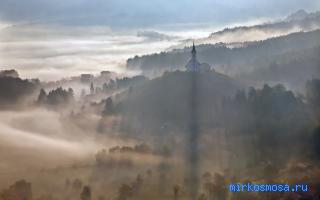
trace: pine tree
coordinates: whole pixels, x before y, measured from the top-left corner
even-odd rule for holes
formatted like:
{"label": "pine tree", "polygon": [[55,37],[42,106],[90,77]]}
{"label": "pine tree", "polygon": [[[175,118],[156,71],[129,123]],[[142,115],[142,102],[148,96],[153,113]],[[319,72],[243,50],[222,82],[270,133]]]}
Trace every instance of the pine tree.
{"label": "pine tree", "polygon": [[94,94],[94,86],[93,82],[91,82],[90,87],[90,93],[93,94]]}
{"label": "pine tree", "polygon": [[40,104],[44,104],[45,103],[47,99],[47,95],[44,89],[42,88],[41,88],[38,98],[37,103]]}

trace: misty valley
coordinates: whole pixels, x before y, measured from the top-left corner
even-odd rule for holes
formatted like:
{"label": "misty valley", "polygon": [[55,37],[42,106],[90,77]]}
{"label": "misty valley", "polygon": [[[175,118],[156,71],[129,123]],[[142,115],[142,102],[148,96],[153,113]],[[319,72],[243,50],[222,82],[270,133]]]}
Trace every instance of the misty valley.
{"label": "misty valley", "polygon": [[[48,62],[49,73],[64,73],[64,67],[53,68],[53,57],[59,60],[59,56],[42,51],[44,47],[60,53],[57,43],[30,44],[29,39],[14,42],[10,38],[10,30],[0,30],[2,38],[8,42],[1,51],[9,61],[0,63],[0,200],[188,200],[315,200],[320,198],[320,12],[309,13],[301,10],[280,21],[225,29],[197,39],[182,39],[161,52],[137,53],[127,58],[123,71],[91,69],[78,74],[69,75],[69,70],[62,79],[47,80],[40,77],[25,76],[23,64],[32,65],[24,60],[32,56],[33,50],[43,61],[43,68]],[[232,183],[268,184],[272,183],[295,184],[308,184],[308,192],[230,192],[229,187]],[[151,39],[160,37],[160,41],[174,41],[176,37],[149,31],[138,33],[139,37],[148,37],[147,47]],[[18,45],[31,45],[30,54],[24,55],[13,51],[14,47],[30,51],[27,47]],[[23,61],[17,67],[10,62],[10,56],[22,57]],[[76,56],[82,59],[86,58],[84,47]],[[33,34],[24,29],[26,38]],[[67,36],[80,37],[81,33]],[[39,67],[38,75],[44,69]],[[114,50],[114,57],[119,53]]]}

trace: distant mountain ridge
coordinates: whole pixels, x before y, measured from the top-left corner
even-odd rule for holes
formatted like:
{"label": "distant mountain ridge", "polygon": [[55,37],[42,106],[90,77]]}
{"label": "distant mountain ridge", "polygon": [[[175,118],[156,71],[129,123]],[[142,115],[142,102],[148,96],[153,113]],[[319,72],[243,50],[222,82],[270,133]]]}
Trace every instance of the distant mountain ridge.
{"label": "distant mountain ridge", "polygon": [[[270,57],[288,52],[306,49],[318,46],[320,46],[320,30],[315,31],[294,33],[284,36],[268,39],[263,41],[246,43],[246,47],[236,48],[228,48],[222,44],[218,44],[214,45],[210,44],[201,45],[197,46],[198,57],[200,61],[205,62],[218,69],[220,65],[230,65],[235,64],[239,65],[251,63],[256,59],[263,57]],[[139,69],[145,72],[156,70],[156,71],[160,71],[182,69],[190,57],[191,47],[184,47],[186,48],[142,56],[136,56],[127,60],[127,69]]]}
{"label": "distant mountain ridge", "polygon": [[301,9],[293,13],[286,18],[287,21],[300,20],[301,20],[308,17],[308,16],[312,14],[307,13],[305,10]]}
{"label": "distant mountain ridge", "polygon": [[[262,69],[268,69],[268,74],[273,74],[277,71],[282,73],[276,80],[271,80],[260,78],[261,82],[270,81],[282,80],[292,88],[302,88],[306,80],[310,79],[320,77],[319,62],[319,57],[316,52],[312,53],[313,51],[318,51],[320,44],[320,30],[315,31],[294,33],[284,36],[269,39],[257,42],[248,42],[245,46],[238,48],[229,48],[222,44],[209,44],[197,46],[198,60],[207,63],[216,71],[232,77],[236,77],[247,80],[254,80],[253,84],[260,82],[255,76],[261,77]],[[190,52],[192,48],[186,47],[183,49],[179,49],[171,51],[131,58],[127,60],[127,69],[141,70],[143,74],[151,77],[161,75],[164,71],[184,70],[185,65],[191,56]],[[299,77],[290,76],[294,71],[300,73]],[[272,66],[276,66],[277,70],[269,70],[275,68]]]}
{"label": "distant mountain ridge", "polygon": [[231,45],[235,43],[247,42],[264,40],[273,37],[277,37],[285,35],[296,32],[305,31],[311,31],[315,30],[320,29],[320,11],[311,13],[309,13],[304,10],[299,10],[289,15],[289,16],[284,19],[280,21],[265,23],[252,26],[239,26],[231,28],[226,28],[220,31],[212,33],[207,37],[194,40],[194,39],[190,39],[182,41],[180,45],[175,46],[169,49],[179,48],[183,48],[185,46],[191,46],[192,42],[194,41],[198,44],[208,44],[225,43]]}
{"label": "distant mountain ridge", "polygon": [[[153,75],[166,70],[182,69],[189,57],[190,47],[194,41],[197,45],[202,55],[199,55],[203,62],[206,62],[211,65],[227,65],[234,60],[231,54],[241,54],[246,49],[259,48],[260,45],[274,43],[274,45],[269,45],[272,50],[272,54],[278,54],[285,53],[285,51],[294,51],[305,48],[306,49],[315,47],[320,44],[319,39],[320,21],[320,11],[311,13],[308,13],[303,10],[298,10],[297,12],[293,13],[281,21],[253,26],[243,26],[232,28],[225,28],[224,30],[212,33],[209,37],[195,40],[190,39],[182,42],[181,45],[169,48],[166,52],[162,52],[158,54],[153,54],[140,56],[136,56],[127,60],[127,69],[138,69],[150,76],[150,69]],[[279,46],[279,49],[271,47],[274,46],[278,46],[277,42],[283,43],[284,46]],[[230,62],[224,59],[225,56],[229,56],[231,55]],[[292,45],[285,41],[290,40]],[[265,49],[267,56],[269,50]],[[302,32],[310,32],[310,34],[304,33]],[[296,41],[301,41],[298,45]],[[214,54],[210,55],[209,51]],[[253,57],[256,57],[254,52]],[[241,58],[236,59],[241,61]]]}

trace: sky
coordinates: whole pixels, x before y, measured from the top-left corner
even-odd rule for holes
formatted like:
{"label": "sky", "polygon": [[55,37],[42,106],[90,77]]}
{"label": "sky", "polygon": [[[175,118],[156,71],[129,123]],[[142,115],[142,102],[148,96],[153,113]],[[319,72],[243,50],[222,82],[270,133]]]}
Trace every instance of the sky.
{"label": "sky", "polygon": [[19,23],[53,23],[73,25],[103,25],[115,27],[134,27],[153,26],[162,24],[179,23],[204,23],[223,24],[237,21],[250,20],[251,18],[280,16],[294,11],[298,9],[314,10],[319,8],[319,1],[315,0],[218,0],[200,0],[196,1],[192,0],[141,0],[137,1],[131,0],[30,0],[26,1],[16,0],[0,0],[0,18],[4,21]]}
{"label": "sky", "polygon": [[202,0],[141,0],[137,1],[131,0],[30,0],[26,1],[16,0],[0,0],[0,69],[17,68],[22,77],[28,78],[37,77],[43,80],[55,80],[63,77],[77,75],[81,73],[98,73],[103,70],[125,71],[125,63],[126,59],[133,56],[162,51],[184,39],[205,37],[211,33],[227,26],[240,25],[270,21],[282,18],[299,9],[304,9],[310,12],[320,10],[320,1],[316,0]]}

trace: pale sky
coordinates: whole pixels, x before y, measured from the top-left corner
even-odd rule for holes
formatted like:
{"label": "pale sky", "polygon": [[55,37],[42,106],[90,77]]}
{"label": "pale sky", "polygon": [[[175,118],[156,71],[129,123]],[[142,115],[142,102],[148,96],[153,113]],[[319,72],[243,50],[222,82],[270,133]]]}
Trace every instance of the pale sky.
{"label": "pale sky", "polygon": [[319,0],[196,0],[100,0],[29,0],[25,1],[17,0],[0,0],[0,20],[17,23],[25,22],[26,23],[34,22],[43,23],[53,23],[73,25],[104,25],[118,27],[132,27],[153,26],[158,24],[175,23],[201,23],[224,24],[239,21],[249,20],[253,18],[263,18],[287,15],[287,14],[299,9],[305,9],[311,11],[319,9],[320,5]]}
{"label": "pale sky", "polygon": [[0,0],[0,69],[16,68],[23,78],[39,77],[43,80],[53,80],[86,72],[97,73],[102,70],[124,71],[125,62],[128,57],[162,51],[184,39],[206,37],[211,33],[227,26],[265,22],[283,18],[299,9],[304,9],[310,12],[320,10],[320,1],[315,0],[193,0]]}

